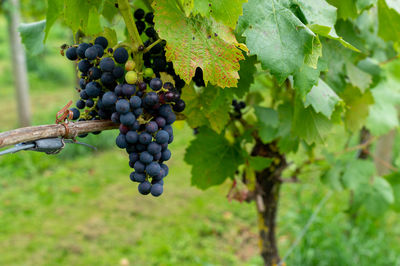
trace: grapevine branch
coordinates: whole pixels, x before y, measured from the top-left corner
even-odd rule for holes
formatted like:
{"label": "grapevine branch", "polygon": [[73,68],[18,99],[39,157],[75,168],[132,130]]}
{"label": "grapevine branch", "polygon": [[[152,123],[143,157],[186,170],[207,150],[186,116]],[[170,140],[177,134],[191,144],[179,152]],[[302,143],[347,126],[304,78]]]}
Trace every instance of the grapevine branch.
{"label": "grapevine branch", "polygon": [[0,134],[0,148],[20,143],[24,143],[40,139],[49,138],[62,137],[68,139],[72,139],[79,135],[92,132],[109,130],[118,128],[119,125],[107,120],[102,120],[98,121],[94,120],[95,121],[90,121],[72,122],[68,124],[68,135],[66,129],[62,124],[58,124],[44,125],[21,128],[1,133]]}

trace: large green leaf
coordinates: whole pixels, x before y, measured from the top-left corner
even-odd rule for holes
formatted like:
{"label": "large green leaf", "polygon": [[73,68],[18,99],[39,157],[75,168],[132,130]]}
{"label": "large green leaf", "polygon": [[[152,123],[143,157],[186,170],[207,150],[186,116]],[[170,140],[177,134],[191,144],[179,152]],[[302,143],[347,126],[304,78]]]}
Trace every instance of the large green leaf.
{"label": "large green leaf", "polygon": [[299,5],[302,10],[304,15],[307,20],[309,28],[315,33],[328,38],[332,39],[337,40],[344,46],[353,50],[358,51],[357,49],[337,35],[336,31],[334,27],[336,22],[336,13],[337,9],[333,6],[329,4],[324,0],[296,0],[295,2]]}
{"label": "large green leaf", "polygon": [[386,179],[390,184],[392,186],[395,200],[393,207],[397,212],[400,212],[400,174],[399,172],[395,172],[395,173],[390,174],[387,176],[385,176]]}
{"label": "large green leaf", "polygon": [[228,91],[230,89],[222,89],[217,87],[209,86],[202,88],[197,91],[193,86],[188,86],[184,88],[182,97],[185,101],[187,105],[185,109],[184,113],[190,126],[194,128],[202,126],[209,126],[215,131],[219,133],[224,129],[229,119],[230,104],[232,100],[233,94]]}
{"label": "large green leaf", "polygon": [[396,8],[395,2],[391,1],[379,0],[378,3],[379,28],[379,33],[380,37],[386,41],[393,41],[398,42],[400,39],[400,8]]}
{"label": "large green leaf", "polygon": [[317,143],[323,142],[325,136],[331,128],[332,122],[327,119],[324,115],[320,113],[316,113],[312,107],[304,107],[303,101],[298,98],[296,100],[293,121],[293,133],[301,139],[304,139],[308,144]]}
{"label": "large green leaf", "polygon": [[189,83],[194,75],[197,67],[202,68],[205,83],[211,82],[213,84],[222,87],[236,87],[239,76],[238,71],[240,68],[239,61],[244,59],[242,52],[235,46],[236,39],[232,31],[227,27],[222,24],[218,23],[213,19],[209,19],[202,17],[187,17],[179,7],[175,1],[159,0],[153,2],[153,6],[155,10],[155,26],[160,37],[167,41],[166,52],[167,61],[173,61],[175,70],[186,83]]}
{"label": "large green leaf", "polygon": [[351,86],[349,86],[344,92],[341,96],[345,102],[346,106],[346,110],[344,118],[345,124],[347,129],[353,132],[360,130],[365,123],[367,117],[369,113],[369,107],[375,102],[370,91],[364,92],[366,93],[361,93],[359,89]]}
{"label": "large green leaf", "polygon": [[246,38],[246,42],[251,54],[255,54],[262,63],[263,68],[269,69],[278,79],[282,83],[288,76],[296,72],[303,64],[306,55],[308,51],[307,47],[312,47],[312,43],[314,34],[287,8],[282,5],[276,0],[265,1],[263,0],[251,0],[244,5],[243,15],[239,20],[239,27]]}
{"label": "large green leaf", "polygon": [[44,20],[42,21],[25,24],[24,23],[19,26],[18,29],[21,35],[22,42],[24,43],[25,47],[29,54],[36,55],[40,53],[44,50],[44,46],[43,42],[45,37],[45,33],[46,21]]}
{"label": "large green leaf", "polygon": [[278,114],[274,109],[256,106],[255,107],[255,113],[258,120],[259,134],[263,142],[266,143],[270,142],[276,138],[277,137],[279,122]]}
{"label": "large green leaf", "polygon": [[358,87],[361,91],[362,93],[366,92],[364,91],[369,88],[372,82],[372,76],[369,74],[363,71],[350,62],[349,61],[346,65],[347,75],[351,84],[356,87]]}
{"label": "large green leaf", "polygon": [[372,178],[376,171],[375,166],[373,162],[368,160],[353,160],[348,162],[345,169],[344,173],[342,177],[342,181],[345,188],[355,190],[359,188],[361,184],[368,184],[369,180]]}
{"label": "large green leaf", "polygon": [[239,165],[244,162],[239,144],[230,144],[223,135],[220,135],[206,127],[201,127],[195,139],[190,144],[190,145],[186,151],[185,157],[185,161],[192,166],[192,184],[202,189],[205,189],[212,186],[221,184],[229,177],[233,177]]}
{"label": "large green leaf", "polygon": [[317,113],[321,113],[330,119],[333,112],[336,106],[341,100],[337,95],[324,81],[320,79],[317,85],[313,87],[311,91],[307,94],[305,103],[305,107],[312,106]]}
{"label": "large green leaf", "polygon": [[384,82],[380,83],[377,87],[372,90],[373,97],[375,102],[370,108],[369,113],[366,124],[371,133],[375,135],[381,135],[385,134],[395,127],[399,127],[399,122],[398,115],[396,107],[400,102],[400,94],[398,90],[397,92],[398,83],[390,82]]}
{"label": "large green leaf", "polygon": [[327,0],[328,3],[334,6],[338,9],[338,18],[348,19],[349,18],[354,18],[358,15],[357,14],[356,0]]}
{"label": "large green leaf", "polygon": [[240,67],[239,76],[240,78],[237,85],[237,88],[232,88],[233,92],[240,98],[242,98],[249,90],[250,86],[254,81],[254,74],[256,73],[257,69],[255,65],[257,63],[257,59],[256,56],[245,56],[245,60],[241,60],[240,63]]}
{"label": "large green leaf", "polygon": [[233,29],[235,28],[239,17],[243,13],[242,7],[243,3],[247,2],[247,0],[194,0],[193,14],[200,14],[203,16],[212,16],[216,20],[220,22]]}
{"label": "large green leaf", "polygon": [[64,0],[47,0],[47,7],[46,20],[45,37],[45,41],[47,38],[51,28],[59,17],[63,16],[64,8]]}

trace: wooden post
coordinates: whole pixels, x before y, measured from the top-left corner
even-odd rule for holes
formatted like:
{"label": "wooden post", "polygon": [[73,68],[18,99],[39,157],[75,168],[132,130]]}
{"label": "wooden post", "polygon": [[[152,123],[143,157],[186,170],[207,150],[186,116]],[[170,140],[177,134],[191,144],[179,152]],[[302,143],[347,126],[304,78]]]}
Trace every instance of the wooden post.
{"label": "wooden post", "polygon": [[19,4],[19,0],[7,0],[9,5],[7,12],[8,22],[8,28],[10,43],[10,48],[11,52],[14,81],[16,91],[19,122],[20,126],[29,126],[31,123],[31,115],[30,106],[29,89],[27,72],[26,65],[26,58],[24,48],[21,42],[21,38],[18,31],[18,27],[20,23]]}

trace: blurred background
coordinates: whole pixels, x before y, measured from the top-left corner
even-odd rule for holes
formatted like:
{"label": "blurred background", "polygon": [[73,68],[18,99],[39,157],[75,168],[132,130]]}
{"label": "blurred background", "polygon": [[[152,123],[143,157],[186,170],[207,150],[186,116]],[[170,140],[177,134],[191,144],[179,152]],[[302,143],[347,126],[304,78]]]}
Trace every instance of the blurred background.
{"label": "blurred background", "polygon": [[[172,147],[173,156],[169,163],[170,171],[163,196],[159,198],[141,196],[129,179],[130,170],[126,152],[118,149],[114,143],[117,132],[104,132],[98,136],[91,135],[82,141],[97,146],[96,152],[82,146],[70,145],[61,154],[52,156],[33,152],[24,152],[0,157],[0,265],[261,265],[262,261],[258,254],[257,216],[254,204],[229,202],[226,196],[232,184],[228,181],[221,186],[202,191],[190,186],[190,169],[183,160],[185,149],[193,137],[193,131],[183,123],[177,123],[175,141]],[[347,193],[338,192],[326,199],[327,191],[320,182],[319,173],[311,170],[302,174],[300,183],[283,185],[278,221],[278,233],[281,256],[287,255],[286,265],[400,265],[400,215],[390,211],[379,217],[373,217],[361,212],[356,218],[346,213],[349,199]],[[33,125],[54,123],[56,112],[70,100],[76,100],[74,66],[61,55],[59,47],[65,43],[72,43],[72,32],[58,23],[52,30],[44,51],[36,56],[26,54],[26,64],[29,89],[29,116]],[[0,3],[0,131],[7,131],[23,124],[18,115],[15,80],[19,78],[13,69],[14,59],[11,48],[10,28],[12,21],[5,6],[8,0]],[[42,0],[21,1],[21,22],[27,23],[44,19],[46,3]],[[304,237],[291,249],[294,242],[304,231],[307,222],[314,212],[315,218]],[[23,54],[25,49],[15,51]]]}

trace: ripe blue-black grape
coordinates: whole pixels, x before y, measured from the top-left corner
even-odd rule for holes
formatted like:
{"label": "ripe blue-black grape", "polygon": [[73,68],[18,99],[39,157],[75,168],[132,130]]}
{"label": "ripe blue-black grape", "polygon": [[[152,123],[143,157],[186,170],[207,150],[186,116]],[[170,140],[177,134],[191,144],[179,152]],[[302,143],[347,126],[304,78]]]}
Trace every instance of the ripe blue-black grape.
{"label": "ripe blue-black grape", "polygon": [[[134,145],[128,145],[127,149],[126,147],[126,152],[129,154],[136,152],[136,149]],[[133,165],[130,166],[133,168]]]}
{"label": "ripe blue-black grape", "polygon": [[97,44],[96,44],[92,47],[96,48],[97,52],[97,57],[101,58],[102,56],[103,58],[104,53],[104,49],[101,45]]}
{"label": "ripe blue-black grape", "polygon": [[69,48],[68,48],[66,52],[66,56],[69,60],[73,61],[77,59],[78,57],[77,52],[77,48],[75,47],[71,47]]}
{"label": "ripe blue-black grape", "polygon": [[163,185],[162,185],[158,183],[157,183],[153,185],[152,184],[151,190],[151,194],[156,197],[160,196],[163,192]]}
{"label": "ripe blue-black grape", "polygon": [[131,108],[135,109],[141,107],[142,102],[141,98],[137,96],[134,96],[130,98],[130,102]]}
{"label": "ripe blue-black grape", "polygon": [[161,160],[164,161],[168,161],[171,157],[171,151],[167,149],[168,150],[163,151],[162,154]]}
{"label": "ripe blue-black grape", "polygon": [[151,186],[153,186],[149,183],[151,182],[145,181],[141,183],[140,183],[138,187],[138,191],[142,194],[145,195],[149,194],[151,190]]}
{"label": "ripe blue-black grape", "polygon": [[96,47],[93,46],[86,49],[85,53],[85,57],[90,60],[92,60],[96,59],[98,55],[98,51]]}
{"label": "ripe blue-black grape", "polygon": [[134,123],[136,119],[136,118],[133,113],[129,112],[128,113],[122,114],[120,116],[120,122],[124,125],[128,126],[132,126]]}
{"label": "ripe blue-black grape", "polygon": [[89,99],[89,96],[88,96],[86,91],[84,90],[83,89],[80,93],[80,95],[81,99],[85,100]]}
{"label": "ripe blue-black grape", "polygon": [[88,83],[85,90],[87,94],[89,97],[90,98],[98,97],[101,91],[101,90],[96,82],[92,82]]}
{"label": "ripe blue-black grape", "polygon": [[144,18],[145,14],[144,10],[140,8],[138,9],[134,12],[134,18],[138,20],[140,20]]}
{"label": "ripe blue-black grape", "polygon": [[155,138],[157,143],[159,144],[163,144],[167,143],[169,139],[169,135],[167,131],[163,130],[159,130],[161,131],[158,131]]}
{"label": "ripe blue-black grape", "polygon": [[70,110],[72,111],[73,115],[72,120],[75,120],[79,118],[80,116],[80,112],[79,110],[75,108],[71,108]]}
{"label": "ripe blue-black grape", "polygon": [[94,43],[99,45],[102,46],[103,49],[106,49],[108,45],[108,41],[105,37],[101,36],[100,36],[96,38]]}
{"label": "ripe blue-black grape", "polygon": [[91,66],[90,62],[87,60],[83,60],[78,63],[78,67],[79,71],[81,71],[83,73],[87,73]]}
{"label": "ripe blue-black grape", "polygon": [[153,92],[150,92],[146,94],[144,98],[144,103],[149,106],[153,106],[157,104],[159,100],[159,95],[158,97],[157,93]]}
{"label": "ripe blue-black grape", "polygon": [[152,136],[148,133],[146,132],[144,132],[140,134],[139,137],[139,142],[144,145],[148,145],[152,140]]}
{"label": "ripe blue-black grape", "polygon": [[76,52],[77,52],[78,56],[82,59],[86,58],[85,55],[85,51],[90,47],[89,44],[85,43],[83,43],[79,44],[79,45]]}
{"label": "ripe blue-black grape", "polygon": [[173,129],[171,125],[167,125],[162,129],[165,130],[169,135],[169,136],[173,135]]}
{"label": "ripe blue-black grape", "polygon": [[140,161],[145,164],[146,164],[146,165],[151,163],[153,161],[153,157],[149,152],[145,151],[141,153],[140,156]]}
{"label": "ripe blue-black grape", "polygon": [[139,86],[139,90],[141,91],[145,91],[147,88],[147,84],[144,82],[140,82],[138,86]]}
{"label": "ripe blue-black grape", "polygon": [[104,107],[112,107],[117,101],[117,97],[114,92],[109,91],[105,93],[102,98],[102,103]]}
{"label": "ripe blue-black grape", "polygon": [[140,161],[136,161],[134,165],[134,167],[135,171],[143,173],[144,172],[146,167],[145,164],[144,164]]}
{"label": "ripe blue-black grape", "polygon": [[116,111],[120,113],[121,114],[128,113],[130,110],[130,105],[129,101],[128,101],[124,99],[120,99],[122,100],[118,100],[116,104]]}
{"label": "ripe blue-black grape", "polygon": [[126,133],[126,139],[128,143],[133,144],[137,143],[138,139],[138,133],[135,131],[130,131]]}
{"label": "ripe blue-black grape", "polygon": [[86,102],[86,106],[90,108],[94,106],[94,101],[92,99],[88,99]]}
{"label": "ripe blue-black grape", "polygon": [[102,72],[99,68],[95,67],[91,67],[88,72],[89,79],[92,80],[97,80],[101,78]]}
{"label": "ripe blue-black grape", "polygon": [[108,57],[104,58],[100,61],[100,67],[102,71],[110,72],[113,71],[113,70],[115,66],[115,61]]}
{"label": "ripe blue-black grape", "polygon": [[140,143],[136,143],[135,147],[137,151],[138,152],[142,152],[146,150],[147,146]]}
{"label": "ripe blue-black grape", "polygon": [[141,108],[137,108],[133,110],[134,115],[137,117],[138,117],[143,114],[143,109]]}
{"label": "ripe blue-black grape", "polygon": [[120,123],[119,117],[120,117],[119,113],[118,112],[114,112],[113,114],[112,112],[111,119],[114,123]]}
{"label": "ripe blue-black grape", "polygon": [[173,106],[173,110],[176,112],[180,112],[184,111],[185,107],[186,106],[184,101],[180,99],[181,100],[176,101],[174,105]]}
{"label": "ripe blue-black grape", "polygon": [[145,30],[145,34],[150,38],[156,38],[157,36],[157,34],[154,28],[152,27],[150,27]]}
{"label": "ripe blue-black grape", "polygon": [[155,154],[154,157],[154,161],[159,161],[161,159],[162,155],[162,154],[163,153],[159,152]]}
{"label": "ripe blue-black grape", "polygon": [[120,124],[119,129],[120,133],[125,135],[125,133],[126,135],[128,131],[129,133],[129,127],[126,126],[122,124]]}
{"label": "ripe blue-black grape", "polygon": [[121,47],[118,47],[114,52],[113,56],[116,62],[120,64],[125,64],[129,57],[129,55],[125,48]]}
{"label": "ripe blue-black grape", "polygon": [[139,34],[142,34],[146,27],[146,24],[142,21],[136,21],[135,23],[138,30]]}
{"label": "ripe blue-black grape", "polygon": [[147,165],[145,169],[147,174],[151,176],[152,177],[158,176],[159,172],[160,174],[161,167],[160,169],[160,164],[156,162],[151,162],[151,163]]}
{"label": "ripe blue-black grape", "polygon": [[135,131],[139,130],[140,126],[140,125],[139,121],[135,121],[135,122],[131,127],[131,129]]}
{"label": "ripe blue-black grape", "polygon": [[169,173],[169,169],[167,165],[162,163],[161,165],[160,163],[161,168],[163,168],[165,172],[165,176],[167,176]]}
{"label": "ripe blue-black grape", "polygon": [[147,147],[147,151],[152,155],[154,155],[162,151],[160,150],[162,149],[160,145],[155,142],[151,142]]}
{"label": "ripe blue-black grape", "polygon": [[112,73],[108,72],[104,72],[101,77],[101,81],[104,85],[108,85],[113,83],[115,80],[114,75],[113,77]]}
{"label": "ripe blue-black grape", "polygon": [[155,121],[157,124],[159,128],[161,128],[165,126],[166,124],[166,120],[162,117],[157,117],[155,120]]}
{"label": "ripe blue-black grape", "polygon": [[154,15],[153,12],[150,12],[146,14],[145,17],[145,21],[150,24],[154,24],[153,19],[154,19]]}
{"label": "ripe blue-black grape", "polygon": [[127,147],[127,143],[126,140],[125,135],[121,134],[116,138],[116,144],[119,148],[123,149]]}
{"label": "ripe blue-black grape", "polygon": [[[146,174],[137,172],[135,172],[130,175],[132,175],[131,178],[132,181],[141,183],[145,182],[146,178]],[[133,180],[132,178],[133,176]]]}
{"label": "ripe blue-black grape", "polygon": [[122,87],[122,91],[123,95],[130,97],[131,96],[136,92],[136,87],[135,85],[125,84]]}
{"label": "ripe blue-black grape", "polygon": [[80,99],[80,101],[79,99],[76,103],[76,107],[79,109],[81,109],[85,108],[85,102],[84,101]]}
{"label": "ripe blue-black grape", "polygon": [[118,79],[123,77],[125,73],[125,71],[121,66],[117,66],[113,69],[112,73],[114,77],[114,78]]}
{"label": "ripe blue-black grape", "polygon": [[156,122],[152,121],[150,121],[146,126],[146,131],[150,133],[154,133],[158,131],[158,126]]}
{"label": "ripe blue-black grape", "polygon": [[139,160],[139,154],[134,152],[133,152],[129,154],[129,160],[135,163],[135,162]]}
{"label": "ripe blue-black grape", "polygon": [[175,122],[176,121],[176,117],[175,113],[170,113],[165,117],[166,121],[167,124],[171,124]]}
{"label": "ripe blue-black grape", "polygon": [[162,87],[162,83],[161,79],[157,78],[153,78],[150,82],[150,88],[155,91],[159,91]]}
{"label": "ripe blue-black grape", "polygon": [[119,84],[115,87],[114,91],[117,96],[122,96],[122,86],[124,85],[120,84]]}

